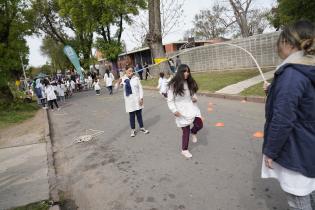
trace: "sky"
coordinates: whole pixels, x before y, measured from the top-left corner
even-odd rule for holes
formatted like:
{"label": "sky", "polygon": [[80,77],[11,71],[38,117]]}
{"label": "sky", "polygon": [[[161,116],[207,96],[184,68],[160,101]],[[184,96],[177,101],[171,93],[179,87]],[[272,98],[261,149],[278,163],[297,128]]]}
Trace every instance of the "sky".
{"label": "sky", "polygon": [[[183,20],[181,27],[174,32],[168,35],[163,41],[165,43],[169,43],[175,41],[177,41],[183,37],[185,31],[193,27],[192,22],[194,17],[200,10],[210,8],[214,3],[219,2],[219,3],[223,1],[203,0],[185,0],[184,7],[184,12],[182,20]],[[48,61],[48,58],[42,55],[40,51],[40,47],[42,42],[42,37],[31,36],[33,37],[27,37],[27,42],[30,49],[29,61],[29,65],[38,67],[44,64]],[[122,36],[122,38],[125,42],[127,46],[127,51],[137,47],[136,43],[132,40],[130,31],[131,27],[126,26]],[[271,6],[275,4],[276,0],[253,0],[253,8],[271,8]]]}

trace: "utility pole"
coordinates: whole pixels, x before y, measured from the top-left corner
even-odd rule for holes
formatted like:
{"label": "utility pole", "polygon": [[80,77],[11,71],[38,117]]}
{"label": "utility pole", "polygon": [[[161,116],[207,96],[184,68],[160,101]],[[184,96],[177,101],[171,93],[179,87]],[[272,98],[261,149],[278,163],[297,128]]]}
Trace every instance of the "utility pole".
{"label": "utility pole", "polygon": [[25,67],[23,63],[23,59],[21,54],[20,57],[23,73],[24,77],[24,85],[26,89],[28,87],[26,75],[25,71]]}

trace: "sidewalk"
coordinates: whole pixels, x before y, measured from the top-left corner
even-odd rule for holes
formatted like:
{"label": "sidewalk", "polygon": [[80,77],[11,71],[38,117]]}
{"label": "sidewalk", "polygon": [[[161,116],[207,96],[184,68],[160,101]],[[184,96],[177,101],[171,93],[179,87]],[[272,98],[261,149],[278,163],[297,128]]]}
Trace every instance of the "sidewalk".
{"label": "sidewalk", "polygon": [[1,165],[0,172],[0,209],[6,209],[14,207],[22,206],[27,204],[44,200],[49,200],[50,196],[49,181],[49,169],[47,157],[48,142],[46,136],[49,131],[47,115],[46,110],[39,110],[35,117],[24,122],[2,130],[0,130],[0,161]]}
{"label": "sidewalk", "polygon": [[[232,85],[227,86],[222,89],[215,92],[215,93],[222,94],[235,95],[240,93],[244,90],[254,85],[258,84],[263,81],[261,75],[258,75],[258,76],[242,81]],[[275,71],[276,70],[272,71],[271,71],[264,73],[265,78],[268,80],[272,78],[273,78]]]}

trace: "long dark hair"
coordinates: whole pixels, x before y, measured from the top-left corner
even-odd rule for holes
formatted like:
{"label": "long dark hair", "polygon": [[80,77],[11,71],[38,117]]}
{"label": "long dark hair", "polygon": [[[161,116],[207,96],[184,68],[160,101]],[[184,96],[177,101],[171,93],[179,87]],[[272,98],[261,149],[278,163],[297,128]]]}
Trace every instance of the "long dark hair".
{"label": "long dark hair", "polygon": [[[190,93],[191,96],[197,92],[198,90],[198,86],[196,82],[191,75],[189,66],[185,64],[180,64],[182,65],[179,65],[177,72],[170,82],[168,83],[169,87],[173,87],[174,91],[174,95],[178,95],[183,96],[184,92],[184,83],[187,81],[188,86]],[[184,74],[187,70],[190,73],[187,79],[188,80],[185,80]]]}
{"label": "long dark hair", "polygon": [[105,71],[108,76],[109,78],[110,76],[109,72],[110,73],[109,69],[106,69]]}

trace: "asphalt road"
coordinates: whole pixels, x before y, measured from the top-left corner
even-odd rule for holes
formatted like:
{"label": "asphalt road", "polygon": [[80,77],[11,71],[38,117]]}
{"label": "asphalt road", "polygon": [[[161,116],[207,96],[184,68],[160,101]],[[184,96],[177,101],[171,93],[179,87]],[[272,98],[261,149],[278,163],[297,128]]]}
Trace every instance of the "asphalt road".
{"label": "asphalt road", "polygon": [[[285,197],[277,181],[273,180],[262,180],[260,176],[262,139],[252,137],[253,133],[262,130],[264,121],[264,104],[246,103],[199,96],[198,103],[205,120],[203,129],[198,135],[198,143],[189,145],[193,158],[188,160],[181,155],[181,130],[176,127],[173,115],[169,111],[165,100],[156,91],[145,91],[143,116],[145,127],[150,130],[150,134],[146,135],[140,133],[134,138],[130,137],[128,116],[125,112],[123,98],[121,91],[109,97],[103,88],[101,96],[96,96],[93,90],[75,94],[59,112],[50,112],[53,144],[59,191],[62,199],[66,200],[63,209],[106,210],[227,210],[241,209],[248,210],[287,209]],[[74,138],[84,135],[91,135],[97,133],[88,129],[105,131],[87,142],[73,144]],[[213,110],[210,114],[207,110],[209,102],[213,103]],[[216,122],[224,122],[226,127],[215,127]]]}

